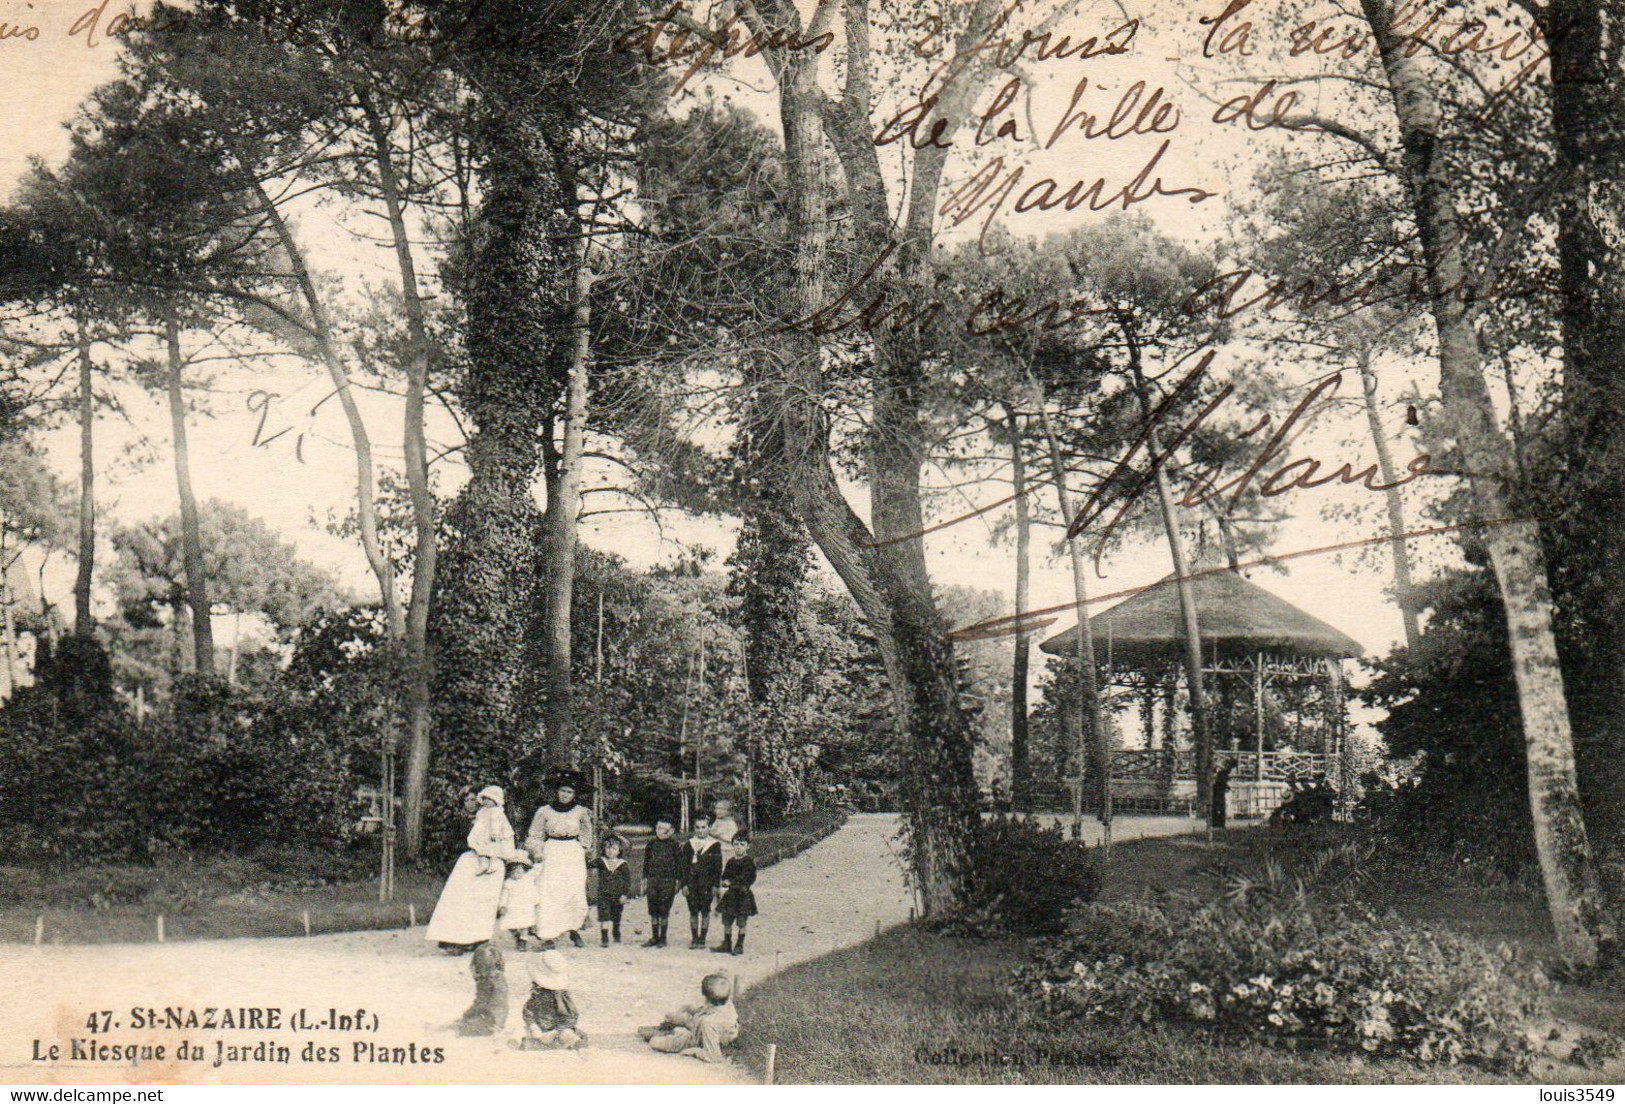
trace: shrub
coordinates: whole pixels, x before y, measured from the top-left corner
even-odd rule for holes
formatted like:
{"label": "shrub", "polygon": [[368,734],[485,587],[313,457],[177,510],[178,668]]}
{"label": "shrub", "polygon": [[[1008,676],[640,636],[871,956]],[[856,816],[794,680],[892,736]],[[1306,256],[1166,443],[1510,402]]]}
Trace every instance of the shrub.
{"label": "shrub", "polygon": [[1076,912],[1069,935],[1046,943],[1016,978],[1016,987],[1048,1014],[1127,1024],[1171,1020],[1239,1036],[1291,1045],[1314,1044],[1381,1057],[1396,1056],[1426,1063],[1467,1063],[1501,1069],[1528,1070],[1535,1050],[1521,1028],[1541,1009],[1542,976],[1517,964],[1508,950],[1494,951],[1463,937],[1384,922],[1369,911],[1349,904],[1324,904],[1301,892],[1282,897],[1241,893],[1203,907],[1138,903],[1087,906]]}
{"label": "shrub", "polygon": [[175,852],[252,852],[270,845],[314,848],[332,855],[354,841],[359,805],[353,791],[377,776],[377,728],[363,708],[332,692],[310,692],[281,683],[265,696],[248,695],[219,681],[190,677],[178,680],[173,707],[139,722],[117,703],[97,706],[94,696],[65,697],[48,687],[27,687],[0,708],[0,778],[26,780],[24,785],[0,787],[0,860],[30,862],[76,858],[144,862]]}
{"label": "shrub", "polygon": [[1093,900],[1099,889],[1099,867],[1084,844],[1068,839],[1059,824],[1044,827],[1031,817],[997,815],[984,819],[972,850],[972,876],[967,896],[961,908],[941,922],[946,929],[962,935],[985,936],[1000,934],[1035,935],[1057,934],[1065,929],[1068,910],[1079,901]]}
{"label": "shrub", "polygon": [[1272,824],[1305,824],[1330,822],[1334,816],[1338,795],[1327,779],[1319,778],[1310,783],[1292,782],[1289,798],[1272,813],[1270,819]]}
{"label": "shrub", "polygon": [[[1446,571],[1418,585],[1413,600],[1429,612],[1418,648],[1399,648],[1373,662],[1377,673],[1360,697],[1387,714],[1376,726],[1392,760],[1411,778],[1399,787],[1367,781],[1366,800],[1359,813],[1384,837],[1384,853],[1411,861],[1418,870],[1432,865],[1466,881],[1489,885],[1538,875],[1529,809],[1523,734],[1502,606],[1492,574],[1481,567]],[[1569,657],[1565,656],[1564,676],[1573,717],[1602,716],[1611,705],[1608,679],[1570,679]],[[1565,616],[1586,616],[1572,609]]]}
{"label": "shrub", "polygon": [[1471,833],[1462,835],[1453,806],[1458,797],[1442,801],[1439,792],[1444,783],[1435,769],[1431,775],[1396,782],[1368,776],[1355,815],[1378,845],[1380,865],[1404,871],[1404,878],[1441,884],[1493,888],[1521,886],[1540,893],[1524,792],[1509,792],[1490,779],[1480,791],[1476,785],[1461,785],[1461,789],[1473,791],[1480,808],[1475,810]]}

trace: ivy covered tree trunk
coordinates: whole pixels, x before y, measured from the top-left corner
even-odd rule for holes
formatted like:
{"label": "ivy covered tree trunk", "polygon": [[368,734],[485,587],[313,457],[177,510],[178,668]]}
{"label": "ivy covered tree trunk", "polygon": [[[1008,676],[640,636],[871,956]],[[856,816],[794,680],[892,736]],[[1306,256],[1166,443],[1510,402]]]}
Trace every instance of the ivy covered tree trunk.
{"label": "ivy covered tree trunk", "polygon": [[[751,464],[746,511],[734,559],[736,573],[732,589],[740,597],[747,680],[752,707],[749,738],[757,816],[771,824],[805,805],[800,733],[793,721],[802,697],[804,660],[799,625],[803,604],[803,588],[812,563],[808,539],[803,527],[784,507],[784,483],[758,462]],[[773,444],[750,449],[752,456],[783,455]]]}
{"label": "ivy covered tree trunk", "polygon": [[[537,733],[532,685],[539,658],[533,620],[539,601],[543,520],[533,492],[541,468],[540,431],[553,413],[556,392],[547,373],[570,310],[571,226],[542,130],[544,122],[532,111],[490,109],[482,120],[476,142],[482,169],[482,199],[458,286],[466,308],[466,368],[456,386],[471,431],[465,453],[471,476],[449,511],[449,539],[440,566],[430,628],[434,657],[434,701],[441,754],[436,757],[448,807],[457,787],[510,781],[511,765]],[[460,809],[436,807],[429,816],[460,817]]]}
{"label": "ivy covered tree trunk", "polygon": [[795,722],[804,696],[805,642],[800,624],[812,560],[811,541],[794,508],[794,485],[782,420],[774,414],[782,400],[781,382],[762,362],[753,362],[748,373],[749,397],[743,411],[736,479],[743,509],[742,525],[732,562],[735,573],[729,587],[739,599],[744,640],[746,681],[751,703],[749,749],[756,816],[765,823],[775,823],[806,805],[803,732]]}
{"label": "ivy covered tree trunk", "polygon": [[1515,474],[1511,445],[1502,434],[1482,372],[1477,334],[1462,298],[1448,290],[1465,285],[1460,223],[1446,159],[1441,154],[1441,109],[1425,70],[1392,32],[1389,0],[1360,0],[1376,41],[1389,84],[1402,144],[1404,174],[1421,239],[1438,339],[1442,398],[1469,481],[1474,506],[1504,606],[1527,757],[1528,795],[1547,904],[1560,953],[1575,968],[1593,967],[1614,940],[1614,929],[1600,895],[1578,789],[1568,707],[1552,626],[1553,610],[1536,522],[1513,520],[1508,489]]}

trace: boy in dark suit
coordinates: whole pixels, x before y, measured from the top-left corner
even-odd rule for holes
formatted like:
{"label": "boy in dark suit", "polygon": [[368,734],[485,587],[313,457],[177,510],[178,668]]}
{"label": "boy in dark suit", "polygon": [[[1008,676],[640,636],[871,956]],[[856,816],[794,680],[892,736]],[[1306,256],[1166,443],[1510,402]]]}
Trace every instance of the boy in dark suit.
{"label": "boy in dark suit", "polygon": [[674,838],[674,825],[670,817],[659,817],[655,823],[655,838],[649,841],[644,852],[642,872],[642,887],[646,900],[651,926],[651,938],[643,945],[649,947],[666,947],[670,912],[681,877],[681,866],[678,841]]}
{"label": "boy in dark suit", "polygon": [[708,936],[711,910],[721,879],[723,861],[721,844],[710,834],[711,821],[709,816],[702,813],[693,819],[693,834],[681,852],[681,880],[690,915],[691,933],[690,949],[705,949]]}

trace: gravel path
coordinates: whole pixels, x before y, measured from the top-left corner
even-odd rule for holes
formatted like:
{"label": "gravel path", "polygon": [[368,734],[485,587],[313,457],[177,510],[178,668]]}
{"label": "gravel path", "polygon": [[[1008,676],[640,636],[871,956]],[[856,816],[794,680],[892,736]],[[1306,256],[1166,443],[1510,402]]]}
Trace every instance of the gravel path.
{"label": "gravel path", "polygon": [[[635,1037],[636,1026],[656,1021],[665,1009],[697,999],[698,981],[713,969],[734,972],[744,989],[782,968],[873,937],[878,927],[907,921],[911,902],[895,857],[896,816],[856,815],[841,830],[803,854],[763,870],[755,887],[762,914],[752,920],[745,956],[727,957],[687,949],[687,920],[679,900],[672,919],[672,948],[643,949],[648,927],[643,901],[629,902],[620,947],[568,951],[573,987],[591,1045],[579,1052],[519,1052],[510,1045],[528,987],[518,953],[507,953],[511,1014],[508,1032],[486,1039],[459,1039],[450,1027],[472,999],[468,959],[445,956],[423,939],[421,929],[288,939],[243,939],[143,945],[8,947],[0,958],[0,986],[6,1015],[0,1021],[0,1081],[82,1083],[747,1083],[749,1074],[735,1063],[719,1067],[651,1052]],[[379,1020],[375,1032],[137,1030],[132,1008],[255,1008],[306,1009],[311,1022],[361,1009]],[[32,1062],[33,1046],[58,1044],[65,1060],[74,1037],[115,1044],[150,1043],[170,1047],[163,1063]],[[243,1061],[214,1066],[217,1043],[250,1047],[262,1041],[291,1048],[289,1064]],[[355,1053],[356,1044],[443,1049],[444,1061],[430,1064],[380,1063]],[[1118,840],[1189,831],[1185,818],[1123,818],[1114,834]],[[87,1017],[100,1008],[111,1012],[115,1028],[96,1037],[84,1030]],[[300,1061],[309,1044],[337,1048],[339,1062]],[[204,1047],[203,1062],[175,1062],[173,1050],[181,1041]],[[721,932],[713,919],[713,944]]]}

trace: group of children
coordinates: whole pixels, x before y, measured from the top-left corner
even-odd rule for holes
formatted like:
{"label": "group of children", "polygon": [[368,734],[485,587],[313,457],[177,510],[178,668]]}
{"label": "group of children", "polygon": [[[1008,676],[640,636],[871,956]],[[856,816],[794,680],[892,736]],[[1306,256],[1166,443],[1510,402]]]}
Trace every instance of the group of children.
{"label": "group of children", "polygon": [[[675,838],[675,825],[664,816],[655,823],[655,836],[645,847],[641,881],[652,932],[644,947],[668,946],[669,915],[679,891],[683,894],[689,915],[692,949],[702,949],[707,944],[713,907],[720,915],[724,930],[723,940],[713,951],[742,955],[749,918],[758,913],[753,887],[757,875],[748,837],[733,830],[726,841],[715,835],[713,819],[702,813],[693,820],[693,832],[684,845]],[[621,919],[631,886],[630,867],[623,857],[625,842],[613,835],[603,843],[602,854],[593,864],[598,877],[597,908],[602,946],[621,942]]]}
{"label": "group of children", "polygon": [[[706,1062],[722,1062],[722,1048],[737,1040],[739,1033],[738,1015],[733,1000],[733,981],[728,975],[713,973],[701,980],[701,1001],[665,1014],[659,1024],[639,1028],[639,1035],[656,1051],[693,1057]],[[570,993],[567,961],[551,940],[540,942],[527,957],[527,971],[533,986],[522,1011],[524,1032],[520,1047],[527,1050],[578,1049],[588,1042],[579,1025],[579,1010]]]}
{"label": "group of children", "polygon": [[[644,854],[638,884],[647,904],[651,933],[643,947],[667,947],[669,915],[680,892],[689,911],[692,950],[707,947],[712,910],[719,912],[725,934],[713,952],[743,955],[748,920],[758,912],[754,892],[756,865],[750,854],[750,842],[723,806],[716,819],[702,813],[694,818],[690,838],[679,841],[672,818],[658,818]],[[522,1010],[525,1034],[521,1045],[529,1049],[575,1049],[586,1042],[569,988],[568,965],[555,940],[516,935],[525,949],[531,992]],[[726,974],[712,974],[703,979],[700,1003],[668,1014],[660,1024],[639,1030],[654,1050],[721,1062],[721,1048],[738,1038],[738,1022],[732,999],[732,982]],[[626,839],[612,832],[601,841],[598,856],[590,865],[597,879],[594,897],[602,947],[621,942],[624,910],[634,885]]]}

